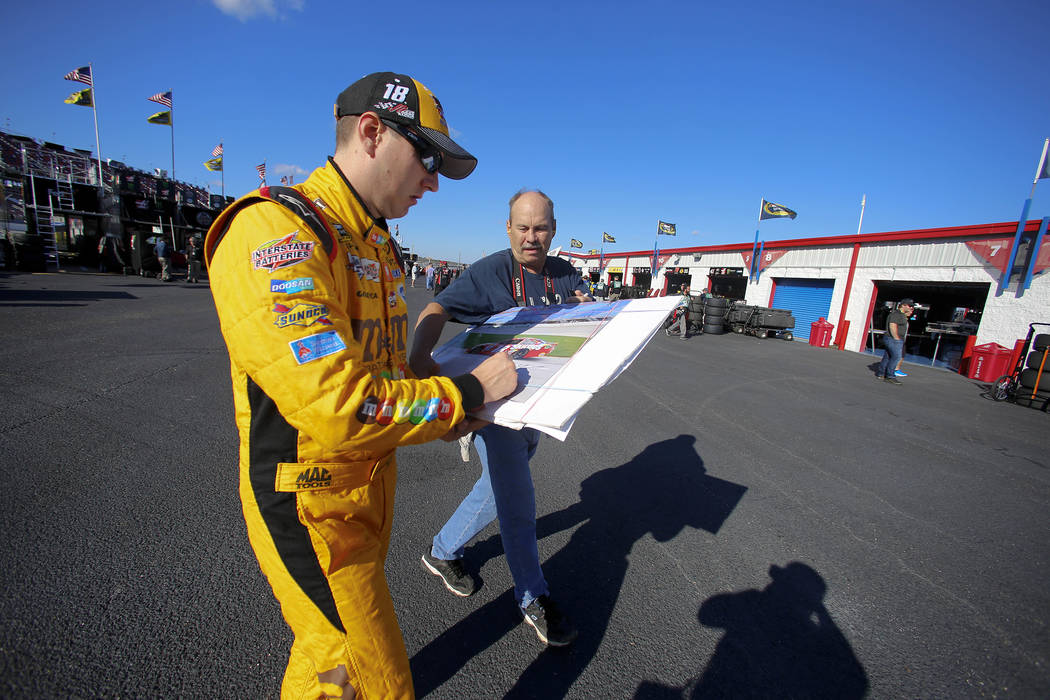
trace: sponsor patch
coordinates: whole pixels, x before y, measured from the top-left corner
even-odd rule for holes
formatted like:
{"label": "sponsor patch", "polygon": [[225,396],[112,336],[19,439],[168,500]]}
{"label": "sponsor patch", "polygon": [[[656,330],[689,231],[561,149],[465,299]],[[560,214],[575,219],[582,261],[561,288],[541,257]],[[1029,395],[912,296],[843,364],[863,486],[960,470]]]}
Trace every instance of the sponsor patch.
{"label": "sponsor patch", "polygon": [[397,303],[397,297],[395,293],[391,291],[387,298],[388,305],[391,307],[395,307]]}
{"label": "sponsor patch", "polygon": [[396,293],[401,300],[407,304],[407,300],[405,296],[405,288],[403,284],[399,284],[397,288]]}
{"label": "sponsor patch", "polygon": [[364,277],[365,271],[360,258],[351,252],[347,252],[348,263],[347,267],[354,270],[360,280]]}
{"label": "sponsor patch", "polygon": [[292,341],[289,344],[297,363],[301,365],[306,363],[346,349],[346,345],[338,332],[333,330]]}
{"label": "sponsor patch", "polygon": [[332,477],[331,472],[324,468],[315,466],[316,467],[307,468],[300,472],[296,478],[295,486],[297,490],[332,486]]}
{"label": "sponsor patch", "polygon": [[357,290],[356,295],[358,297],[362,297],[370,299],[378,299],[378,293],[365,290]]}
{"label": "sponsor patch", "polygon": [[313,278],[308,277],[285,280],[271,280],[270,285],[270,293],[291,294],[314,289],[314,282]]}
{"label": "sponsor patch", "polygon": [[265,270],[272,273],[276,270],[290,267],[306,261],[312,256],[315,242],[299,240],[297,236],[300,231],[297,230],[285,236],[265,243],[254,250],[251,255],[254,270]]}
{"label": "sponsor patch", "polygon": [[396,403],[390,399],[386,399],[379,406],[377,410],[376,423],[384,426],[389,425],[394,421]]}
{"label": "sponsor patch", "polygon": [[377,260],[373,260],[365,258],[361,258],[360,263],[363,269],[364,277],[370,281],[379,282],[381,273],[380,268],[380,264]]}
{"label": "sponsor patch", "polygon": [[385,245],[389,237],[389,234],[378,229],[374,229],[369,236],[369,241],[378,246]]}
{"label": "sponsor patch", "polygon": [[415,111],[400,103],[387,101],[382,101],[374,104],[374,108],[383,110],[399,114],[409,119],[415,119]]}
{"label": "sponsor patch", "polygon": [[356,419],[363,424],[370,424],[375,422],[378,413],[379,401],[375,396],[370,396],[364,399],[355,415]]}
{"label": "sponsor patch", "polygon": [[289,306],[279,303],[274,304],[273,312],[278,314],[273,324],[281,328],[293,325],[307,327],[317,323],[324,325],[333,325],[328,316],[327,306],[300,302]]}

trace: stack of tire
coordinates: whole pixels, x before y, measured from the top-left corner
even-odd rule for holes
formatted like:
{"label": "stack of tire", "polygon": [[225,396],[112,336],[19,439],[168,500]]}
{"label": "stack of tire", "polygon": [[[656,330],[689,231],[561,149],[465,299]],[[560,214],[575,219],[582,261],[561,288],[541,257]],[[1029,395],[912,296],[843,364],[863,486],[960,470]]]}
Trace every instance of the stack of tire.
{"label": "stack of tire", "polygon": [[703,299],[703,320],[702,329],[704,334],[724,334],[726,316],[729,309],[729,302],[726,298],[718,297],[708,297]]}
{"label": "stack of tire", "polygon": [[1028,354],[1025,363],[1025,368],[1021,371],[1019,381],[1021,387],[1015,398],[1017,403],[1034,407],[1042,407],[1050,397],[1050,334],[1037,334],[1033,340],[1032,349]]}

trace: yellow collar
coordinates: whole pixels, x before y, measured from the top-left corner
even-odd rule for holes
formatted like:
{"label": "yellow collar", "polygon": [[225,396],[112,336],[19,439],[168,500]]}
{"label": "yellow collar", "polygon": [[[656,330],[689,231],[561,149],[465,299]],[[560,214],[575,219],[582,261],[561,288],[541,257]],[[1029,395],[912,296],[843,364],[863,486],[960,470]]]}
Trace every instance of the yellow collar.
{"label": "yellow collar", "polygon": [[299,188],[319,209],[351,229],[345,233],[356,233],[370,243],[379,247],[385,245],[390,236],[385,219],[376,219],[368,211],[358,194],[332,159],[330,158],[324,167],[316,169]]}

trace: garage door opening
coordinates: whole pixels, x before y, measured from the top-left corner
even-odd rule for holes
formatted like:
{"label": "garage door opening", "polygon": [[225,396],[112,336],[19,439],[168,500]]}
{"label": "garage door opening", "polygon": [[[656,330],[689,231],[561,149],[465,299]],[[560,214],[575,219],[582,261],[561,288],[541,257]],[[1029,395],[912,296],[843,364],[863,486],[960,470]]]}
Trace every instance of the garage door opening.
{"label": "garage door opening", "polygon": [[963,351],[969,336],[976,335],[990,287],[989,283],[944,283],[885,281],[876,281],[871,315],[865,338],[864,352],[882,355],[882,336],[885,332],[886,318],[901,299],[910,298],[917,303],[909,322],[908,334],[905,340],[904,361],[936,366],[958,371]]}

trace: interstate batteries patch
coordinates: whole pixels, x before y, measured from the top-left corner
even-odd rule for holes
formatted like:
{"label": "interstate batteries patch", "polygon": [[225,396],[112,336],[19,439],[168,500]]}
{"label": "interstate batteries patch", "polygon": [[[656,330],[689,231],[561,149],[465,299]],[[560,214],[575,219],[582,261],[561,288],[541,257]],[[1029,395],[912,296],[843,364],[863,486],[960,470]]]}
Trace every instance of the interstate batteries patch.
{"label": "interstate batteries patch", "polygon": [[310,241],[298,240],[298,230],[281,238],[268,241],[252,251],[252,265],[255,270],[265,270],[271,273],[277,270],[287,268],[301,263],[311,258],[316,242]]}
{"label": "interstate batteries patch", "polygon": [[296,361],[299,365],[327,356],[346,349],[346,344],[337,331],[332,330],[292,341],[289,344]]}

